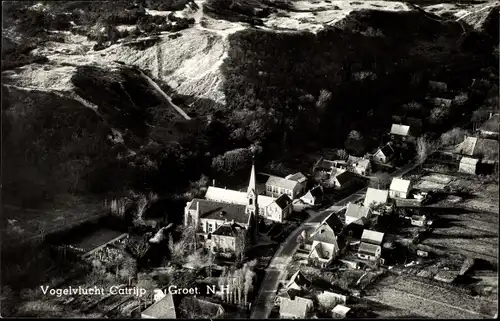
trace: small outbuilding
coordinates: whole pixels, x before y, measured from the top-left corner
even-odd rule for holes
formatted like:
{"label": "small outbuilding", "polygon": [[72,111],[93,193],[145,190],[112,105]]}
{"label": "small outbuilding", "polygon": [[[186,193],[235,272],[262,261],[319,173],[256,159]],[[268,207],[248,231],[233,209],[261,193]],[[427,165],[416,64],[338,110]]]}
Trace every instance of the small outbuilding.
{"label": "small outbuilding", "polygon": [[461,158],[459,165],[459,172],[464,173],[472,174],[476,174],[477,168],[479,161],[478,159],[467,157],[466,158],[465,156]]}
{"label": "small outbuilding", "polygon": [[406,180],[399,178],[393,178],[393,179],[390,186],[389,192],[389,196],[392,198],[408,198],[410,190],[411,182],[410,180]]}

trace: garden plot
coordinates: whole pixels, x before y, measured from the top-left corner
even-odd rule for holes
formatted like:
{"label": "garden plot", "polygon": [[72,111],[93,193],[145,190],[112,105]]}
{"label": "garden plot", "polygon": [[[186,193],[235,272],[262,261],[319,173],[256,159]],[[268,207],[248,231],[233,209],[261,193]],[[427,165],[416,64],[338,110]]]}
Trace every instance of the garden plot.
{"label": "garden plot", "polygon": [[448,175],[436,173],[432,173],[434,174],[423,176],[421,179],[424,180],[437,183],[447,185],[455,178]]}
{"label": "garden plot", "polygon": [[377,283],[375,287],[367,293],[366,298],[374,301],[411,312],[416,315],[433,318],[457,318],[464,319],[481,318],[492,317],[482,313],[483,306],[495,306],[496,302],[482,298],[474,297],[468,295],[458,290],[449,289],[436,285],[406,277],[388,276]]}
{"label": "garden plot", "polygon": [[417,185],[416,183],[415,188],[422,190],[442,190],[448,185],[431,181],[423,180],[424,181],[420,181]]}

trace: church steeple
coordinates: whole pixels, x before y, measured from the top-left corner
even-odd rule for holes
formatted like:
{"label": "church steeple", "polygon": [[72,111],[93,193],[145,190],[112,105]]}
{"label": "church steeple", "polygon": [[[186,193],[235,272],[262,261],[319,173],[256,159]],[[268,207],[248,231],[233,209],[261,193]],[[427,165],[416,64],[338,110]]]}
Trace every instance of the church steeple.
{"label": "church steeple", "polygon": [[249,226],[252,242],[256,241],[257,233],[257,227],[259,211],[258,200],[258,194],[256,188],[256,180],[254,160],[252,160],[252,166],[251,170],[250,179],[247,191],[247,198],[246,213],[249,214]]}
{"label": "church steeple", "polygon": [[250,195],[250,193],[256,193],[256,187],[255,172],[254,159],[252,159],[252,164],[250,178],[248,187],[247,192],[248,195]]}

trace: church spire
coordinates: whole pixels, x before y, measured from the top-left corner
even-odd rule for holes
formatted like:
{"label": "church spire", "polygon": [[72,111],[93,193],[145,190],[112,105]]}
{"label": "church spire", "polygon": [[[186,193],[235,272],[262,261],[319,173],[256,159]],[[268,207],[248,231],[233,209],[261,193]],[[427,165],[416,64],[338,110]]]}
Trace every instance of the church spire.
{"label": "church spire", "polygon": [[252,162],[251,173],[248,187],[247,192],[248,194],[252,193],[256,193],[256,187],[255,170],[254,161],[254,157],[252,157]]}

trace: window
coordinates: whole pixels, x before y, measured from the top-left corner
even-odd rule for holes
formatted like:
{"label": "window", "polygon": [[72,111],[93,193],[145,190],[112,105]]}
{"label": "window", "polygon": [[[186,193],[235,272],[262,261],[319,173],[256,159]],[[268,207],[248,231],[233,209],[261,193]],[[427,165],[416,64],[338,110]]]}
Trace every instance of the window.
{"label": "window", "polygon": [[251,197],[249,200],[249,205],[253,205],[253,200]]}
{"label": "window", "polygon": [[267,186],[267,191],[272,192],[272,186],[267,185],[269,186]]}
{"label": "window", "polygon": [[272,187],[273,194],[274,193],[279,193],[279,189],[276,187]]}
{"label": "window", "polygon": [[211,224],[208,224],[208,232],[211,233],[213,228]]}

